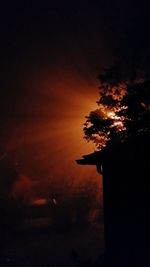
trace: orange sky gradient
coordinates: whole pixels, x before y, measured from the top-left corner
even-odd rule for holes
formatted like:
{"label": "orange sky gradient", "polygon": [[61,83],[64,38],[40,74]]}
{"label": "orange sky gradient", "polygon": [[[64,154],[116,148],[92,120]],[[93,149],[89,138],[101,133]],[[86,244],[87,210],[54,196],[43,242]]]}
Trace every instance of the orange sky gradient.
{"label": "orange sky gradient", "polygon": [[98,83],[94,77],[90,76],[85,77],[81,75],[76,71],[69,69],[57,69],[47,71],[37,71],[29,73],[22,80],[20,77],[20,85],[23,89],[24,95],[21,95],[20,101],[18,101],[17,108],[20,115],[14,123],[11,130],[8,146],[9,152],[14,154],[18,161],[24,174],[29,176],[35,181],[40,183],[45,190],[50,180],[60,180],[65,177],[74,181],[76,185],[85,179],[96,179],[101,187],[101,179],[94,166],[80,166],[76,164],[75,160],[79,158],[84,154],[91,153],[94,149],[94,145],[88,143],[83,138],[83,133],[82,128],[85,121],[85,117],[89,112],[97,107],[96,102],[98,98]]}

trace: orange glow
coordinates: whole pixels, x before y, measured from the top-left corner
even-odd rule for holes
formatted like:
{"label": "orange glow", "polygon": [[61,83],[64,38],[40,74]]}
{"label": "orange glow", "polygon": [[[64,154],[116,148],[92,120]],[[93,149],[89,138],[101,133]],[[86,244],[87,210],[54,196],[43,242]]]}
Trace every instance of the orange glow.
{"label": "orange glow", "polygon": [[33,195],[32,184],[32,183],[28,177],[24,175],[20,175],[16,181],[15,182],[13,186],[12,193],[13,197],[17,200],[19,200],[24,203],[26,203],[30,202]]}
{"label": "orange glow", "polygon": [[63,72],[61,69],[61,72],[33,74],[21,82],[21,86],[26,87],[24,98],[22,95],[20,102],[18,104],[21,115],[20,121],[16,123],[14,121],[15,126],[11,132],[9,146],[10,150],[15,151],[25,171],[27,171],[32,178],[41,184],[41,188],[45,186],[45,190],[47,190],[47,185],[50,180],[60,181],[62,176],[72,180],[75,185],[84,179],[96,179],[100,181],[100,179],[94,166],[78,166],[75,161],[77,159],[83,154],[90,153],[94,150],[94,146],[86,142],[83,138],[83,124],[85,121],[85,117],[89,112],[91,110],[97,107],[96,101],[98,97],[98,87],[94,80],[89,76],[87,80],[76,73],[69,72]]}
{"label": "orange glow", "polygon": [[[99,119],[99,124],[101,119],[104,120],[110,120],[110,127],[107,131],[108,132],[103,132],[103,130],[98,130],[94,133],[89,136],[87,136],[87,140],[93,142],[97,148],[101,150],[102,149],[107,145],[107,143],[110,139],[110,128],[116,128],[115,129],[116,133],[118,132],[125,131],[126,129],[125,125],[126,117],[124,116],[118,116],[118,112],[124,110],[128,108],[127,106],[121,106],[120,102],[127,92],[127,88],[126,84],[119,84],[118,86],[114,87],[109,86],[106,93],[106,97],[110,97],[114,100],[118,100],[116,104],[112,106],[107,104],[103,104],[103,98],[98,101],[98,108],[94,110],[90,111],[91,112],[90,114],[94,116],[98,119]],[[90,129],[94,124],[90,119],[87,119],[86,124],[86,129]]]}
{"label": "orange glow", "polygon": [[48,203],[47,199],[43,198],[41,199],[37,199],[33,201],[32,200],[32,205],[43,206],[43,205],[47,205]]}

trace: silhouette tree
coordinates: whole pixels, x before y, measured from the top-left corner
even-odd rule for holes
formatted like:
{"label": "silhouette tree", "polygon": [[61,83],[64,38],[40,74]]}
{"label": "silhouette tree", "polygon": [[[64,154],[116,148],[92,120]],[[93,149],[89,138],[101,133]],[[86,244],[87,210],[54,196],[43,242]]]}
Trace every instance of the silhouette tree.
{"label": "silhouette tree", "polygon": [[107,145],[113,144],[117,142],[121,142],[125,141],[128,137],[141,134],[144,132],[150,132],[150,81],[136,76],[133,81],[129,78],[124,79],[120,65],[120,62],[116,62],[113,66],[107,69],[101,74],[99,75],[100,85],[99,89],[100,95],[100,99],[97,101],[98,107],[96,110],[90,112],[86,119],[83,130],[87,141],[93,141],[98,149],[101,149]]}
{"label": "silhouette tree", "polygon": [[90,112],[83,127],[85,140],[94,142],[98,151],[88,155],[84,155],[77,163],[85,165],[96,165],[98,170],[103,174],[104,219],[104,223],[106,258],[107,266],[150,266],[150,261],[149,257],[150,249],[150,220],[149,211],[150,195],[149,162],[150,140],[150,48],[150,32],[148,28],[148,22],[145,23],[145,17],[143,20],[135,21],[134,25],[130,25],[130,30],[128,30],[124,39],[124,45],[117,51],[119,52],[113,65],[104,70],[99,76],[100,85],[99,89],[100,97],[97,102],[98,106],[96,110]]}
{"label": "silhouette tree", "polygon": [[[149,165],[150,137],[150,81],[147,79],[121,80],[121,74],[118,63],[107,70],[99,76],[100,82],[100,98],[98,102],[98,109],[90,113],[86,120],[84,127],[85,138],[89,141],[93,141],[99,151],[85,156],[81,160],[77,161],[79,164],[96,165],[98,171],[102,169],[103,179],[104,213],[105,240],[106,256],[107,266],[133,266],[136,262],[145,263],[150,263],[148,256],[150,252],[150,221],[149,210],[150,196]],[[141,247],[143,243],[144,248]]]}
{"label": "silhouette tree", "polygon": [[96,110],[90,112],[86,119],[83,130],[84,130],[84,136],[87,141],[91,141],[95,143],[97,150],[101,149],[105,146],[118,142],[123,142],[127,137],[147,131],[149,132],[150,128],[149,122],[150,110],[150,43],[149,16],[142,16],[142,20],[140,17],[136,17],[126,25],[125,24],[120,34],[118,34],[118,39],[116,42],[116,51],[114,63],[110,66],[102,71],[102,72],[98,77],[100,84],[99,90],[100,96],[99,100],[97,102],[98,106]]}

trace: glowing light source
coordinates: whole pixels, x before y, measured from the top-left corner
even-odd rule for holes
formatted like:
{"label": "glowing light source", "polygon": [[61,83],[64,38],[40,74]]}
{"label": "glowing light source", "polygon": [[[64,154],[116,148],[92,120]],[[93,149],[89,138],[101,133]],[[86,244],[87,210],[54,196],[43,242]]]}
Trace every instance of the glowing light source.
{"label": "glowing light source", "polygon": [[[47,185],[51,180],[60,181],[62,177],[66,177],[66,179],[74,180],[76,185],[82,181],[82,180],[91,178],[92,179],[100,180],[95,168],[90,166],[86,168],[82,168],[76,164],[75,159],[84,153],[87,154],[91,152],[94,148],[93,144],[88,144],[83,138],[83,133],[82,129],[86,114],[92,109],[96,109],[96,101],[97,85],[94,81],[91,83],[75,74],[69,73],[69,71],[65,73],[61,69],[61,74],[56,73],[55,75],[50,72],[46,78],[45,73],[38,76],[36,72],[35,77],[29,77],[26,82],[24,81],[22,86],[29,88],[30,94],[21,98],[21,102],[17,104],[21,120],[18,121],[14,128],[9,139],[9,146],[11,150],[15,151],[18,159],[22,162],[24,170],[28,172],[31,177],[36,180],[38,184],[42,185],[39,190],[48,191]],[[26,118],[22,121],[22,117]]]}

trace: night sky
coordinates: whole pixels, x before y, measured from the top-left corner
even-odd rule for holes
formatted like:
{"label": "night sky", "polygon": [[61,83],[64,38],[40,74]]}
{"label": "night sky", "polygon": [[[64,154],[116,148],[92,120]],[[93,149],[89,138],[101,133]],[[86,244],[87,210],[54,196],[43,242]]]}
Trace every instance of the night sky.
{"label": "night sky", "polygon": [[28,4],[21,1],[17,4],[13,1],[1,5],[0,12],[0,30],[1,34],[0,51],[1,86],[0,91],[0,119],[1,127],[0,138],[1,156],[4,152],[21,165],[20,170],[34,180],[38,181],[46,186],[49,179],[60,179],[64,177],[78,181],[88,178],[99,179],[94,167],[77,166],[75,160],[85,154],[93,151],[94,146],[89,144],[83,139],[82,126],[89,111],[95,109],[98,98],[98,85],[97,77],[101,70],[111,64],[116,53],[118,42],[122,42],[126,29],[137,20],[143,23],[143,19],[147,16],[149,8],[142,0],[142,6],[125,1],[116,1],[74,1],[49,2],[44,5],[43,1]]}

